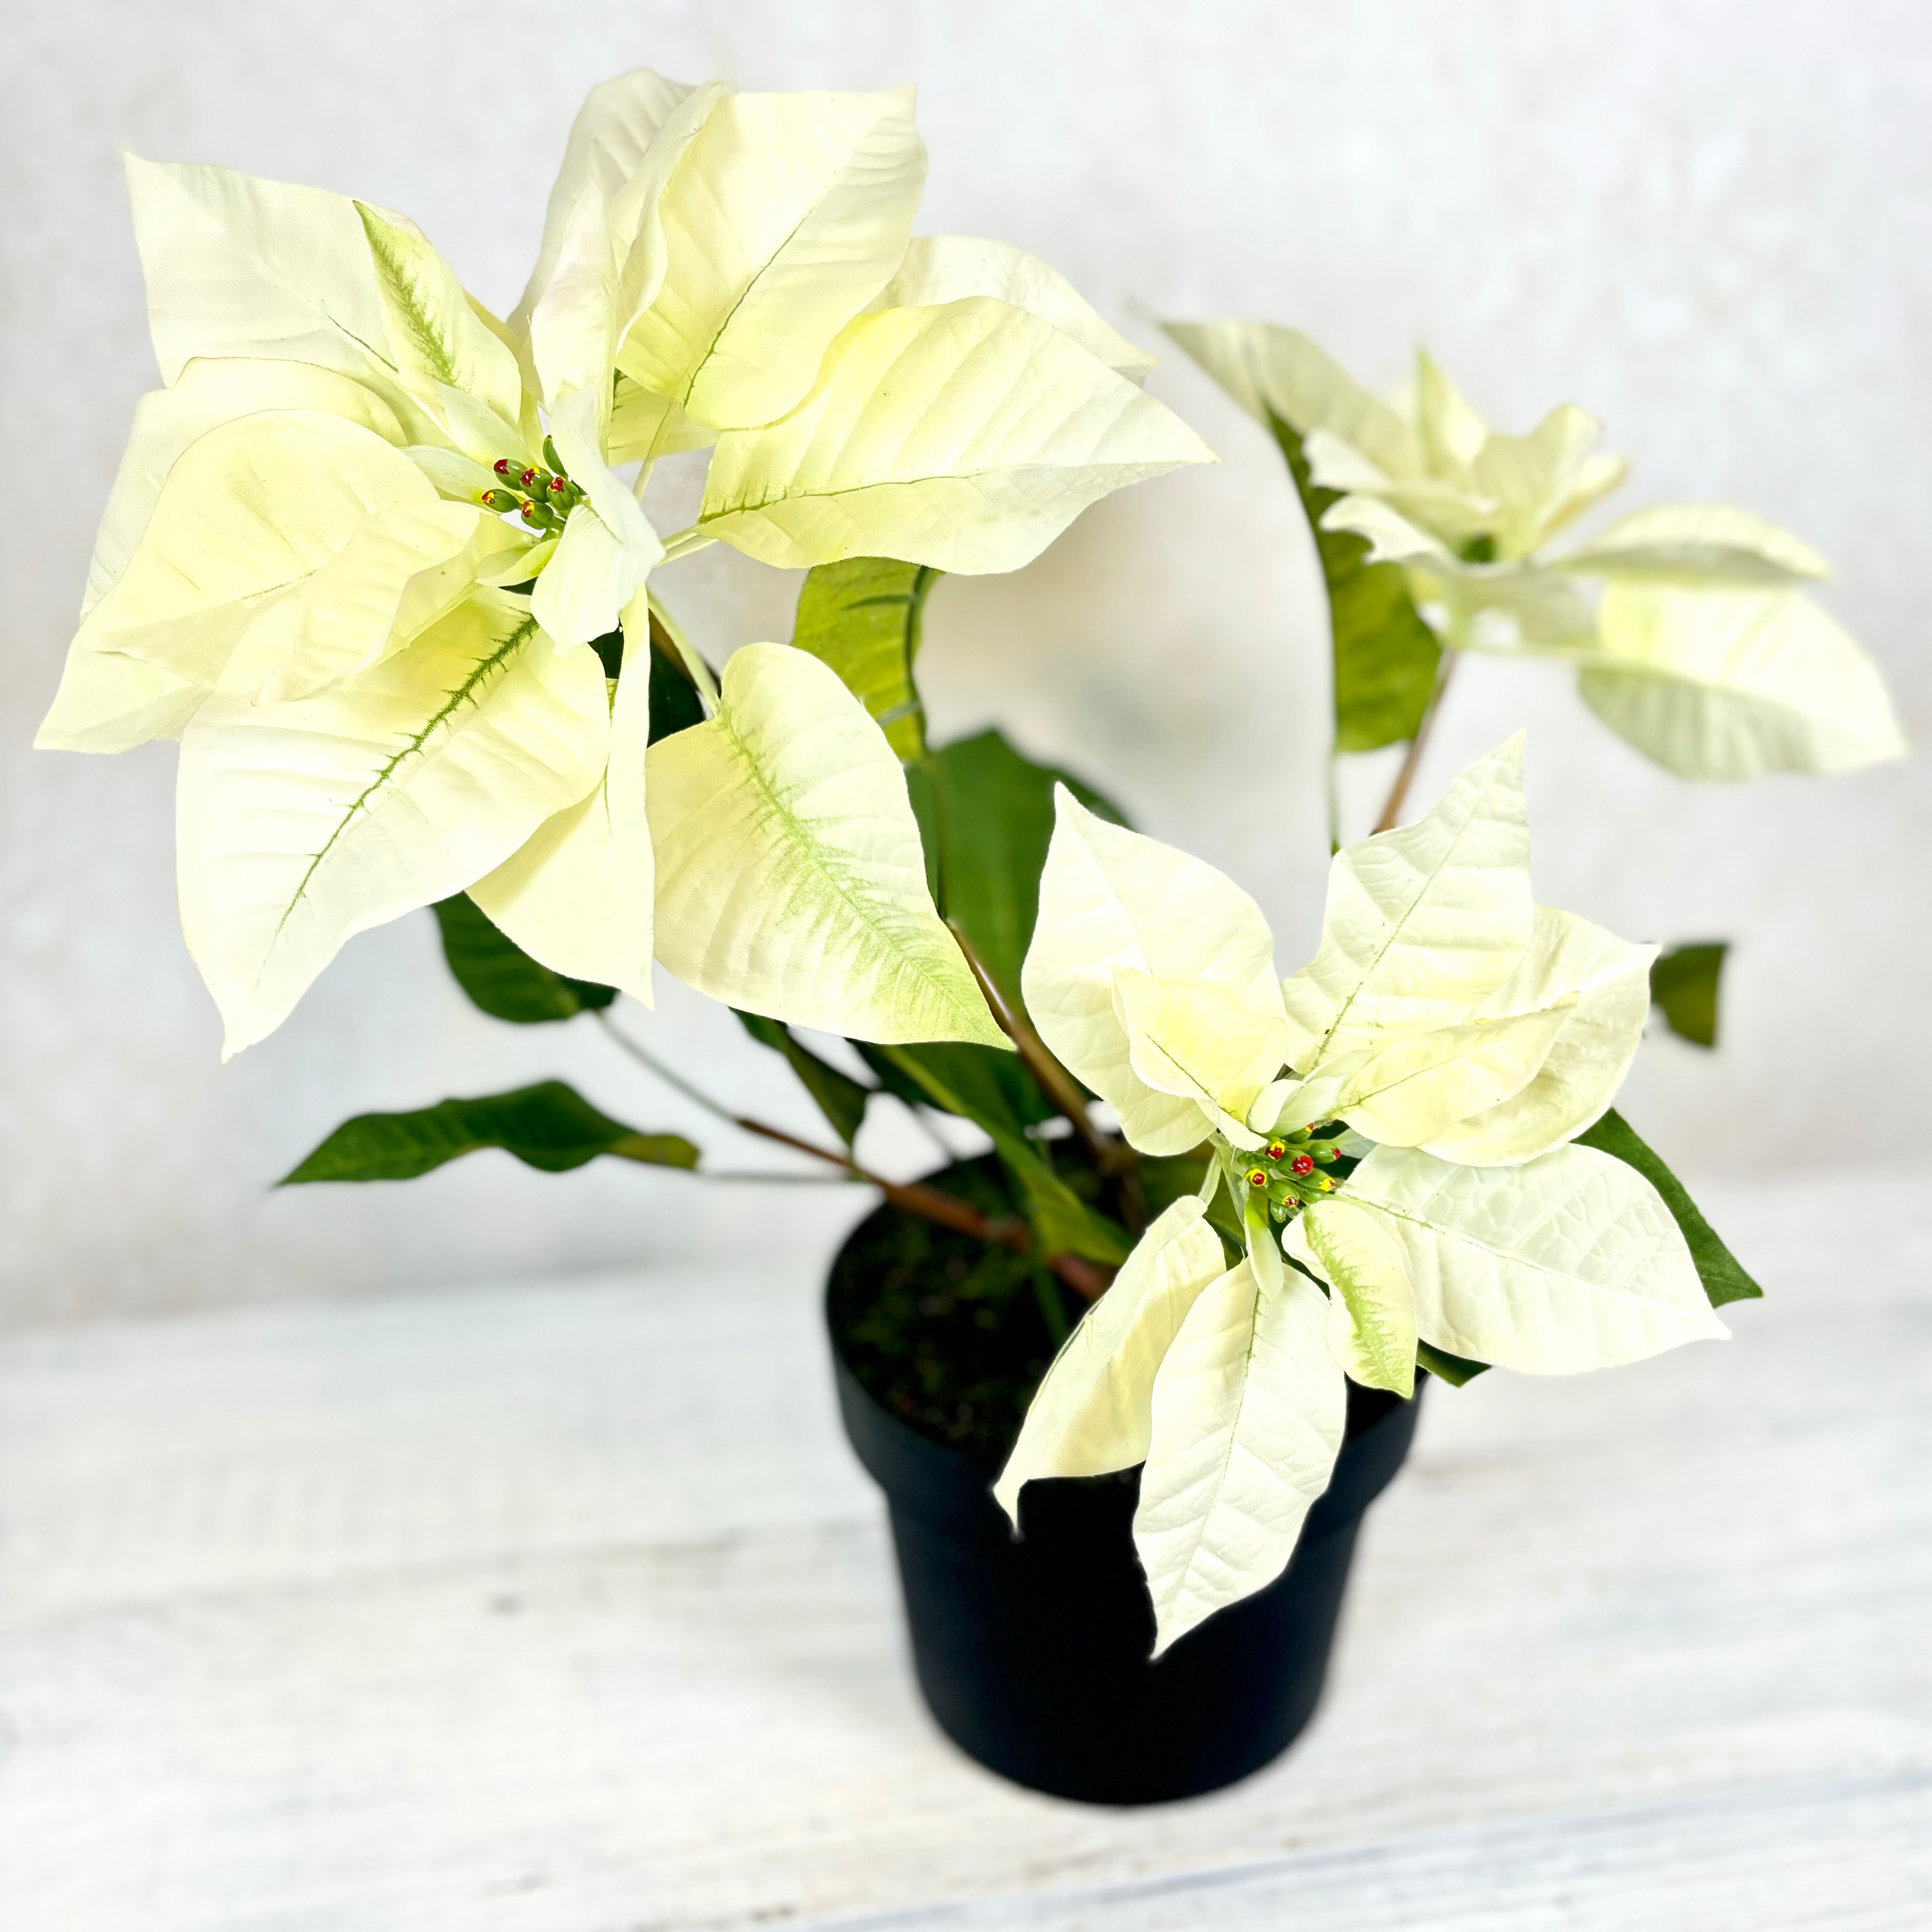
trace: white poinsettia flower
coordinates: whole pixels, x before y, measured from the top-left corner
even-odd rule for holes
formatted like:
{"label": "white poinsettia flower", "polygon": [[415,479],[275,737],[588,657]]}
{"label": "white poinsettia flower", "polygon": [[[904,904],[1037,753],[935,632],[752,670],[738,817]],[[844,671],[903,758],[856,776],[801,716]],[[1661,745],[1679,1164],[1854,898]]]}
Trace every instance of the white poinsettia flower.
{"label": "white poinsettia flower", "polygon": [[1694,778],[1736,782],[1777,771],[1844,772],[1902,755],[1906,748],[1880,673],[1856,642],[1804,591],[1828,572],[1822,559],[1790,533],[1730,506],[1663,505],[1629,514],[1568,552],[1550,552],[1549,542],[1624,479],[1623,460],[1594,451],[1600,425],[1581,409],[1559,406],[1526,437],[1492,433],[1425,352],[1412,384],[1391,401],[1371,394],[1304,335],[1263,323],[1172,324],[1167,331],[1260,422],[1298,440],[1312,485],[1336,495],[1321,515],[1322,528],[1364,538],[1369,560],[1400,564],[1420,612],[1442,642],[1455,648],[1552,656],[1576,668],[1583,698],[1612,729],[1664,767]]}
{"label": "white poinsettia flower", "polygon": [[537,270],[514,315],[548,406],[610,369],[607,453],[614,462],[716,444],[698,522],[666,540],[672,556],[716,539],[788,568],[876,554],[960,572],[1008,569],[1028,560],[1100,495],[1212,454],[1186,427],[1137,386],[1149,364],[1046,265],[997,242],[911,236],[926,167],[909,88],[878,94],[736,94],[720,88],[688,90],[641,73],[596,89],[579,118],[550,208]]}
{"label": "white poinsettia flower", "polygon": [[[954,950],[938,947],[903,781],[859,703],[773,646],[739,654],[719,694],[695,654],[677,645],[707,702],[720,835],[686,842],[718,866],[764,865],[793,896],[724,906],[682,877],[664,944],[649,777],[650,576],[661,562],[719,538],[787,566],[871,554],[974,571],[1023,562],[1107,490],[1210,453],[1135,383],[1144,364],[1046,266],[993,242],[910,242],[926,167],[910,93],[742,95],[635,72],[593,91],[570,136],[529,289],[507,323],[489,314],[406,218],[350,198],[203,166],[128,164],[162,389],[145,398],[101,528],[79,632],[39,743],[113,752],[158,736],[182,738],[181,896],[188,944],[222,1010],[230,1053],[266,1035],[352,933],[462,890],[546,965],[649,998],[653,953],[744,1008],[884,1039],[999,1037]],[[699,523],[661,542],[638,500],[656,457],[718,443]],[[774,826],[762,814],[788,785],[817,784],[808,810]],[[835,773],[791,736],[810,729],[852,761]],[[778,948],[817,943],[826,968],[818,980]],[[854,890],[842,898],[824,866],[843,853]]]}
{"label": "white poinsettia flower", "polygon": [[[1656,1190],[1632,1168],[1573,1142],[1604,1113],[1635,1054],[1648,1004],[1649,948],[1532,900],[1520,737],[1469,767],[1424,820],[1342,850],[1334,860],[1322,945],[1306,968],[1277,981],[1269,929],[1252,899],[1202,861],[1096,818],[1062,790],[1023,982],[1028,1010],[1047,1044],[1118,1114],[1126,1138],[1149,1155],[1212,1148],[1205,1198],[1180,1202],[1160,1216],[1044,1382],[996,1492],[1010,1513],[1026,1480],[1144,1466],[1136,1534],[1159,1616],[1160,1646],[1280,1574],[1341,1444],[1346,1375],[1408,1395],[1419,1344],[1528,1372],[1564,1372],[1635,1360],[1700,1336],[1721,1336],[1682,1233]],[[1232,1269],[1203,1216],[1222,1184],[1240,1209],[1246,1252]]]}

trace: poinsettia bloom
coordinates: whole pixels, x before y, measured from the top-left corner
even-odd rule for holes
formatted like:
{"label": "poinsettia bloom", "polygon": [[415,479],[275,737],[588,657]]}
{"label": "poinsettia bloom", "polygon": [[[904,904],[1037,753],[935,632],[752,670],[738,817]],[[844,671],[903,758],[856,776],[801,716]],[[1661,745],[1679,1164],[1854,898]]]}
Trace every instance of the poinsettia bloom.
{"label": "poinsettia bloom", "polygon": [[[648,746],[648,578],[659,562],[720,538],[785,566],[876,554],[964,572],[1013,568],[1106,491],[1210,453],[1132,380],[1144,364],[1045,266],[994,243],[909,241],[926,165],[908,93],[754,96],[638,73],[596,90],[572,134],[530,289],[508,324],[489,314],[406,218],[350,198],[206,168],[130,161],[130,188],[164,388],[144,399],[99,538],[80,629],[40,743],[98,752],[180,736],[179,868],[184,932],[224,1016],[231,1053],[271,1031],[350,934],[464,889],[524,949],[554,969],[648,997],[652,955],[742,1007],[881,1039],[999,1037],[920,885],[916,833],[896,760],[878,758],[864,708],[802,655],[763,646],[729,672],[723,692],[690,660],[710,709],[704,743],[729,743],[712,803],[737,838],[685,838],[717,866],[765,864],[794,896],[762,908],[770,922],[867,979],[812,985],[774,966],[728,891],[688,870],[662,892],[647,774],[700,754]],[[652,460],[717,441],[698,524],[662,542],[637,500]],[[830,792],[816,752],[792,744],[795,717],[856,760]],[[819,787],[812,811],[769,818],[791,786]]]}
{"label": "poinsettia bloom", "polygon": [[[1284,982],[1275,977],[1271,934],[1253,901],[1210,866],[1094,817],[1062,790],[1023,990],[1048,1045],[1118,1113],[1127,1139],[1149,1155],[1212,1148],[1204,1196],[1167,1208],[1048,1372],[997,1490],[1010,1513],[1027,1479],[1144,1466],[1136,1532],[1159,1618],[1160,1646],[1279,1575],[1340,1448],[1346,1376],[1408,1394],[1419,1344],[1527,1372],[1564,1372],[1630,1361],[1700,1336],[1721,1336],[1682,1234],[1650,1180],[1610,1156],[1570,1143],[1604,1112],[1638,1046],[1654,951],[1532,901],[1519,738],[1468,769],[1423,820],[1342,850],[1334,862],[1322,945],[1312,962]],[[1204,1216],[1222,1184],[1240,1210],[1246,1252],[1232,1270]]]}
{"label": "poinsettia bloom", "polygon": [[1168,331],[1262,424],[1298,440],[1312,485],[1339,496],[1321,514],[1322,528],[1366,538],[1370,561],[1400,564],[1420,610],[1442,642],[1456,648],[1552,656],[1577,670],[1580,694],[1609,727],[1664,766],[1691,778],[1738,780],[1777,770],[1844,772],[1903,754],[1906,748],[1888,694],[1876,666],[1803,588],[1828,572],[1816,553],[1790,532],[1730,506],[1662,505],[1628,515],[1567,553],[1550,554],[1548,542],[1624,480],[1624,462],[1594,451],[1600,425],[1574,406],[1559,406],[1526,437],[1492,433],[1425,352],[1412,385],[1393,401],[1376,398],[1298,332],[1258,323],[1172,324]]}

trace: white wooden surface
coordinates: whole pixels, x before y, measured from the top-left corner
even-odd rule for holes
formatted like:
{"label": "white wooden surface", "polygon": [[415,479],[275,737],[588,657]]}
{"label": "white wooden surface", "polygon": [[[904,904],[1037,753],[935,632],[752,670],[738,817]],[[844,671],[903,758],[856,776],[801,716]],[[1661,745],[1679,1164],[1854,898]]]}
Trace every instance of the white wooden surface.
{"label": "white wooden surface", "polygon": [[1020,1793],[959,1758],[925,1719],[908,1676],[879,1504],[836,1434],[808,1270],[773,1236],[770,1266],[42,1332],[0,1347],[0,1927],[18,1932],[642,1932],[662,1928],[1923,1928],[1932,1925],[1932,1192],[1904,1177],[1722,1192],[1710,1202],[1774,1294],[1734,1314],[1736,1339],[1604,1378],[1434,1390],[1412,1462],[1369,1520],[1329,1700],[1286,1761],[1232,1792],[1154,1812],[1107,1813]]}

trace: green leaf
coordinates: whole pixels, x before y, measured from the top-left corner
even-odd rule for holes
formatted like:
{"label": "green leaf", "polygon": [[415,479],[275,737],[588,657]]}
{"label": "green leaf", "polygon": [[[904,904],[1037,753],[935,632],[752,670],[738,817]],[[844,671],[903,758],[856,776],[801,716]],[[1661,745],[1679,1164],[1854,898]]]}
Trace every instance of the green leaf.
{"label": "green leaf", "polygon": [[1720,981],[1727,950],[1727,942],[1705,942],[1679,945],[1661,954],[1652,964],[1650,977],[1651,998],[1674,1034],[1703,1048],[1714,1048],[1717,1042]]}
{"label": "green leaf", "polygon": [[909,800],[919,830],[928,890],[935,905],[943,912],[946,902],[941,870],[940,811],[935,763],[928,754],[903,767]]}
{"label": "green leaf", "polygon": [[1577,1137],[1577,1143],[1611,1155],[1638,1171],[1656,1188],[1683,1234],[1709,1301],[1715,1307],[1740,1299],[1762,1298],[1764,1291],[1743,1268],[1694,1204],[1684,1187],[1658,1156],[1613,1108]]}
{"label": "green leaf", "polygon": [[926,598],[941,573],[926,566],[880,558],[856,557],[810,569],[800,595],[792,643],[830,666],[883,729],[894,752],[903,761],[918,759],[926,751],[923,711],[913,679]]}
{"label": "green leaf", "polygon": [[885,1049],[857,1040],[851,1043],[886,1091],[910,1105],[934,1106],[982,1125],[988,1117],[1016,1132],[1056,1118],[1056,1110],[1040,1090],[1016,1054],[963,1042],[922,1043]]}
{"label": "green leaf", "polygon": [[1204,1149],[1180,1155],[1143,1158],[1135,1169],[1149,1216],[1157,1216],[1175,1200],[1200,1192],[1212,1154]]}
{"label": "green leaf", "polygon": [[1070,774],[1027,759],[994,729],[940,748],[914,770],[926,773],[932,788],[932,820],[946,914],[961,927],[1009,1003],[1020,1007],[1021,970],[1037,917],[1040,879],[1054,825],[1054,787],[1061,782],[1088,808],[1111,823],[1125,826],[1125,816],[1104,796]]}
{"label": "green leaf", "polygon": [[835,1131],[849,1148],[864,1118],[866,1106],[873,1090],[848,1076],[802,1046],[785,1025],[758,1016],[739,1011],[737,1016],[751,1037],[783,1055]]}
{"label": "green leaf", "polygon": [[656,643],[655,638],[650,660],[650,742],[653,745],[676,733],[704,722],[703,703],[688,672]]}
{"label": "green leaf", "polygon": [[1052,1171],[1031,1143],[1020,1144],[1028,1150],[1028,1157],[1017,1156],[1003,1136],[994,1142],[1004,1166],[1022,1192],[1024,1210],[1043,1251],[1048,1254],[1072,1254],[1105,1264],[1117,1266],[1125,1260],[1132,1244],[1124,1229],[1082,1202]]}
{"label": "green leaf", "polygon": [[476,1006],[492,1016],[514,1024],[527,1024],[566,1020],[582,1012],[608,1007],[615,998],[615,988],[560,975],[529,956],[504,934],[465,892],[434,903],[446,959],[459,985]]}
{"label": "green leaf", "polygon": [[591,647],[596,653],[603,668],[607,682],[614,682],[620,676],[624,646],[624,633],[620,626],[590,640]]}
{"label": "green leaf", "polygon": [[1270,411],[1268,422],[1287,461],[1316,544],[1330,610],[1336,751],[1362,752],[1413,738],[1426,710],[1437,677],[1442,646],[1414,608],[1402,568],[1396,563],[1366,564],[1369,542],[1352,532],[1323,530],[1320,520],[1341,494],[1313,484],[1299,434]]}
{"label": "green leaf", "polygon": [[1451,1385],[1460,1387],[1486,1370],[1490,1365],[1462,1358],[1418,1341],[1416,1357],[1418,1366]]}
{"label": "green leaf", "polygon": [[500,1148],[528,1166],[549,1172],[571,1170],[603,1154],[647,1164],[691,1169],[698,1166],[699,1149],[680,1135],[640,1133],[602,1113],[562,1082],[548,1081],[506,1094],[472,1099],[454,1098],[409,1113],[360,1114],[338,1127],[278,1184],[409,1179],[481,1148]]}
{"label": "green leaf", "polygon": [[1024,1126],[1052,1113],[1015,1058],[982,1048],[959,1046],[875,1046],[854,1042],[888,1088],[904,1100],[933,1106],[974,1123],[988,1135],[1044,1250],[1117,1264],[1125,1259],[1131,1244],[1124,1229],[1084,1203],[1053,1170],[1046,1147],[1027,1136]]}

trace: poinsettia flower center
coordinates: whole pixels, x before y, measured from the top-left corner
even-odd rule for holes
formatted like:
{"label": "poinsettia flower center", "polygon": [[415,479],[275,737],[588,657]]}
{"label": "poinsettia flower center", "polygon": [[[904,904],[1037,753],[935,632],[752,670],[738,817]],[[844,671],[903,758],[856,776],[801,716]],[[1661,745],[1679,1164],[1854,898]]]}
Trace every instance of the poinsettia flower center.
{"label": "poinsettia flower center", "polygon": [[1279,1128],[1261,1148],[1243,1154],[1224,1143],[1226,1158],[1247,1198],[1264,1202],[1270,1220],[1285,1224],[1314,1199],[1334,1191],[1336,1182],[1330,1174],[1322,1172],[1344,1157],[1333,1124],[1321,1124],[1290,1130]]}
{"label": "poinsettia flower center", "polygon": [[585,500],[585,492],[568,477],[551,439],[546,437],[543,446],[546,466],[528,464],[515,457],[500,458],[491,467],[500,483],[479,491],[478,501],[499,514],[516,514],[530,528],[550,535],[560,532],[572,508]]}

